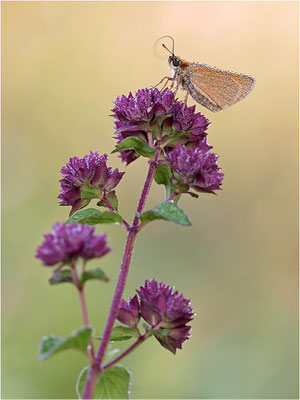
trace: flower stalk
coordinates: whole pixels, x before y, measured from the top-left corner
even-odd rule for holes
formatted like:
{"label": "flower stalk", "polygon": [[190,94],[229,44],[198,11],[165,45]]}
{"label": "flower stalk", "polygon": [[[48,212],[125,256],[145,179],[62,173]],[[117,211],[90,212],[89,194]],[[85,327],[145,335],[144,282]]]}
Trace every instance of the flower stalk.
{"label": "flower stalk", "polygon": [[[87,351],[90,366],[87,375],[80,374],[78,386],[81,398],[86,399],[94,398],[99,375],[123,359],[149,337],[153,337],[166,349],[174,354],[190,336],[191,327],[188,323],[195,317],[189,300],[163,282],[158,283],[155,279],[147,280],[127,302],[122,298],[127,280],[137,236],[140,230],[148,223],[158,219],[175,223],[182,226],[190,226],[190,220],[177,204],[180,197],[186,193],[195,198],[200,197],[195,193],[190,191],[213,193],[221,188],[223,177],[217,164],[218,157],[210,151],[212,147],[207,142],[207,128],[210,123],[202,114],[195,112],[195,106],[189,107],[178,100],[173,92],[167,89],[161,91],[153,88],[139,90],[133,95],[118,97],[112,110],[115,121],[115,137],[118,143],[112,153],[119,152],[119,158],[128,165],[140,157],[146,157],[149,161],[148,171],[131,225],[118,213],[118,198],[115,189],[125,173],[107,166],[108,155],[91,152],[82,158],[74,157],[62,168],[61,190],[58,197],[62,206],[71,206],[70,217],[63,223],[58,223],[53,226],[52,232],[46,235],[44,242],[37,250],[36,256],[48,267],[57,266],[48,282],[54,284],[67,282],[74,284],[78,292],[84,327],[72,333],[64,342],[71,348]],[[84,290],[86,281],[92,279],[107,281],[109,277],[99,268],[86,270],[86,263],[90,260],[102,257],[111,251],[107,244],[107,234],[95,234],[95,228],[89,225],[106,223],[122,225],[127,229],[127,237],[120,269],[110,309],[97,353],[95,351]],[[154,177],[157,184],[165,186],[167,201],[163,201],[152,210],[143,211]],[[135,336],[135,342],[113,360],[104,363],[104,355],[111,340],[126,340]],[[112,385],[116,387],[123,386],[124,390],[128,389],[129,375],[125,367],[117,366],[108,371],[113,375]],[[63,350],[66,346],[58,347],[52,336],[42,338],[42,360],[55,352]],[[89,209],[81,210],[91,202],[96,200],[99,207],[106,207],[106,212]],[[141,333],[138,326],[142,318],[145,322],[145,332]],[[124,326],[114,326],[116,319]],[[124,374],[115,373],[122,368]],[[74,336],[80,340],[73,340]]]}
{"label": "flower stalk", "polygon": [[[98,368],[91,368],[88,377],[84,393],[84,399],[89,399],[93,398],[93,392],[96,384],[94,383],[103,369],[101,365],[107,346],[109,342],[113,327],[118,314],[129,270],[136,238],[138,231],[138,224],[139,218],[136,214],[131,225],[128,230],[127,239],[124,252],[120,271],[113,299],[110,311],[107,320],[98,351],[95,357],[95,363]],[[138,203],[137,210],[138,213],[142,212],[145,205],[150,188],[152,183],[157,162],[159,156],[160,150],[158,149],[153,159],[149,163],[149,169],[141,195]],[[130,352],[143,341],[141,340],[130,350]]]}

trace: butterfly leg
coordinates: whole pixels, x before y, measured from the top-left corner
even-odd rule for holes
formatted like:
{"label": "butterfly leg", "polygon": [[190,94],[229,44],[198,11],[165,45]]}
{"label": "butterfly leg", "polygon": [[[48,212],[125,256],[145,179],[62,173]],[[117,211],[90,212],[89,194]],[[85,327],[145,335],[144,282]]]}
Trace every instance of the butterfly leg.
{"label": "butterfly leg", "polygon": [[190,93],[189,90],[189,88],[187,88],[187,92],[184,99],[184,103],[187,104],[188,97]]}
{"label": "butterfly leg", "polygon": [[164,77],[154,86],[151,87],[154,88],[158,86],[165,80],[166,80],[166,81],[163,87],[164,88],[167,84],[169,80],[174,80],[174,78],[168,77],[166,76]]}
{"label": "butterfly leg", "polygon": [[177,76],[176,82],[176,86],[174,94],[175,99],[179,88],[180,80],[180,76]]}
{"label": "butterfly leg", "polygon": [[162,92],[164,90],[170,80],[171,80],[173,85],[174,79],[175,78],[170,78],[168,77],[166,81],[161,90]]}

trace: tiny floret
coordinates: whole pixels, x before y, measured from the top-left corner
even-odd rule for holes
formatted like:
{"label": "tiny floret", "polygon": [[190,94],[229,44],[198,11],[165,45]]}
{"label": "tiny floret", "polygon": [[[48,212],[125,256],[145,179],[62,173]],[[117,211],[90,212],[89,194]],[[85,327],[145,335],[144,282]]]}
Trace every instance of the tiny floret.
{"label": "tiny floret", "polygon": [[44,235],[45,239],[42,245],[37,248],[36,257],[42,261],[47,266],[53,266],[59,263],[68,264],[80,257],[85,260],[102,257],[112,250],[107,245],[107,238],[106,234],[94,235],[94,227],[87,225],[81,225],[74,222],[69,225],[65,225],[64,223],[57,223],[54,225],[51,233]]}
{"label": "tiny floret", "polygon": [[187,132],[191,135],[191,141],[198,141],[203,139],[205,135],[205,132],[210,124],[209,120],[200,113],[201,112],[196,113],[195,111],[196,105],[189,107],[186,105],[181,106],[177,108],[174,113],[173,128],[176,130]]}
{"label": "tiny floret", "polygon": [[117,169],[113,170],[109,167],[107,167],[107,155],[105,154],[100,156],[98,152],[92,152],[81,159],[77,157],[70,158],[69,162],[61,169],[61,172],[63,179],[60,180],[61,190],[58,198],[61,200],[60,205],[65,206],[72,206],[70,214],[84,207],[94,198],[101,200],[108,195],[112,193],[114,189],[120,181],[124,174]]}
{"label": "tiny floret", "polygon": [[191,148],[187,148],[183,145],[177,145],[174,150],[168,154],[168,160],[173,171],[173,180],[178,192],[186,192],[190,187],[197,191],[212,193],[216,190],[220,190],[224,174],[219,172],[220,169],[217,164],[218,156],[208,150],[211,148],[201,141],[199,144]]}
{"label": "tiny floret", "polygon": [[122,299],[119,310],[119,313],[117,317],[118,321],[130,327],[135,327],[138,323],[140,319],[140,307],[137,296],[135,295],[131,300],[130,297],[128,303],[124,300]]}

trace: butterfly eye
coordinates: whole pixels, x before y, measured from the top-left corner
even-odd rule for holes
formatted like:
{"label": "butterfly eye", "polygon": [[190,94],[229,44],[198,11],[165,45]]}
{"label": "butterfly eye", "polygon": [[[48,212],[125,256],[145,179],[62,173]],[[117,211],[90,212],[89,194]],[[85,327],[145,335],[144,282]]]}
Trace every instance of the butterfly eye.
{"label": "butterfly eye", "polygon": [[179,66],[179,60],[175,58],[173,61],[173,66],[175,67]]}

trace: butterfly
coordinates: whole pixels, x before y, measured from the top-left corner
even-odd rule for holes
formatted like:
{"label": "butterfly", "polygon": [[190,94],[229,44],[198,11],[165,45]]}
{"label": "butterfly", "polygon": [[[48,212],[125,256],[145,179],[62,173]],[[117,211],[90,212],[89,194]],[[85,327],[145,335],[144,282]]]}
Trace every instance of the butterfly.
{"label": "butterfly", "polygon": [[221,111],[232,105],[236,104],[248,96],[255,86],[255,79],[249,75],[224,70],[204,64],[197,63],[184,60],[174,54],[174,39],[170,36],[164,36],[158,40],[167,37],[171,38],[173,42],[173,48],[171,52],[164,43],[162,46],[171,54],[168,59],[168,63],[172,70],[174,76],[170,77],[165,76],[155,87],[162,83],[165,79],[166,81],[162,89],[162,91],[171,80],[171,83],[170,90],[175,86],[175,96],[179,88],[186,91],[185,102],[186,104],[189,95],[198,103],[207,108],[213,112]]}

